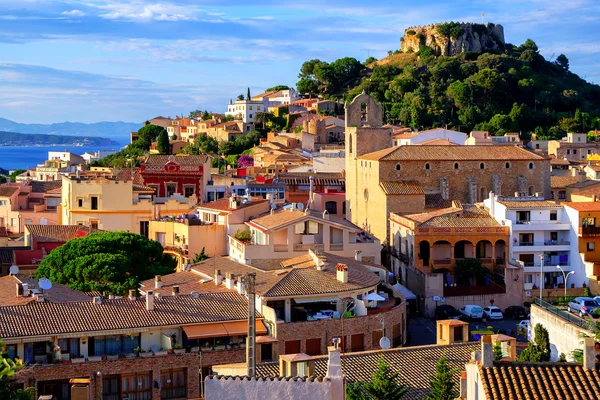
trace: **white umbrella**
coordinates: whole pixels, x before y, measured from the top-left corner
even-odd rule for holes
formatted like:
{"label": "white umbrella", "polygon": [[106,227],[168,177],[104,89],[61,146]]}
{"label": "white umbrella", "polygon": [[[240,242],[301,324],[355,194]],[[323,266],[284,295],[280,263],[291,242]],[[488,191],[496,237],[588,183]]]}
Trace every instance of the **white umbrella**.
{"label": "white umbrella", "polygon": [[385,301],[386,299],[378,294],[374,292],[372,292],[365,297],[366,300],[371,301]]}

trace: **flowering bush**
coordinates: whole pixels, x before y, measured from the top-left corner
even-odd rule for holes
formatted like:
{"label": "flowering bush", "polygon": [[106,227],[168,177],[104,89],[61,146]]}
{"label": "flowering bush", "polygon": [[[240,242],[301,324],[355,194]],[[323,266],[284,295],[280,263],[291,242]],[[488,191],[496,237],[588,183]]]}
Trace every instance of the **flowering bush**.
{"label": "flowering bush", "polygon": [[238,159],[238,166],[239,168],[243,168],[250,167],[254,165],[254,161],[252,156],[243,154]]}

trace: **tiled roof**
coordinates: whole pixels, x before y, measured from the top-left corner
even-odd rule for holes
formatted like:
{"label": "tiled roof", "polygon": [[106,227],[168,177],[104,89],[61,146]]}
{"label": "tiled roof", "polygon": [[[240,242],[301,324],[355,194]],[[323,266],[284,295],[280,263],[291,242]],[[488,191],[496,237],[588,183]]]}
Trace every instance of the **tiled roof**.
{"label": "tiled roof", "polygon": [[122,168],[115,171],[114,174],[116,178],[120,181],[133,181],[134,184],[139,184],[139,185],[143,184],[143,180],[140,172],[140,168]]}
{"label": "tiled roof", "polygon": [[573,194],[576,194],[578,196],[582,196],[593,197],[594,195],[598,197],[600,197],[600,188],[596,187],[594,187],[592,188],[578,191]]}
{"label": "tiled roof", "polygon": [[30,183],[33,193],[46,193],[46,192],[62,188],[62,179],[51,181],[33,181]]}
{"label": "tiled roof", "polygon": [[0,248],[0,265],[12,265],[13,263],[13,250],[15,250],[15,248]]}
{"label": "tiled roof", "polygon": [[379,185],[386,195],[423,195],[425,194],[422,186],[416,182],[412,181],[380,181]]}
{"label": "tiled roof", "polygon": [[551,188],[554,189],[565,188],[565,187],[578,182],[578,177],[570,176],[551,176],[550,178]]}
{"label": "tiled roof", "polygon": [[442,209],[429,212],[420,213],[403,215],[403,217],[409,219],[418,223],[423,223],[433,218],[450,214],[458,214],[462,212],[462,208],[454,207],[450,207],[448,208]]}
{"label": "tiled roof", "polygon": [[154,278],[143,281],[140,284],[140,291],[145,294],[148,290],[153,290],[155,294],[157,293],[161,295],[168,296],[172,295],[172,290],[174,286],[179,286],[179,293],[185,295],[193,292],[204,293],[210,293],[225,292],[230,291],[223,285],[215,285],[214,280],[204,283],[199,281],[205,277],[195,271],[181,271],[161,276],[162,287],[157,289],[155,286],[155,282]]}
{"label": "tiled roof", "polygon": [[446,139],[436,138],[437,139],[433,139],[426,141],[424,141],[417,144],[420,145],[439,145],[444,146],[457,145],[456,143],[450,142],[450,141]]}
{"label": "tiled roof", "polygon": [[574,209],[581,212],[600,211],[600,202],[564,202],[563,205]]}
{"label": "tiled roof", "polygon": [[0,197],[8,197],[12,196],[15,192],[19,191],[21,189],[17,186],[11,186],[4,184],[5,185],[0,185]]}
{"label": "tiled roof", "polygon": [[94,304],[91,300],[83,302],[56,303],[46,302],[33,302],[20,306],[0,307],[0,337],[6,338],[32,336],[63,334],[83,332],[193,324],[247,319],[248,302],[246,298],[234,292],[227,293],[204,293],[195,298],[190,295],[166,296],[154,299],[154,311],[147,311],[144,297],[133,300],[125,299],[103,300],[101,304]]}
{"label": "tiled roof", "polygon": [[[26,276],[20,275],[12,276],[5,276],[0,278],[0,306],[23,305],[36,300],[31,296],[26,297],[20,296],[16,297],[16,285],[20,283],[27,283],[30,289],[38,288],[37,280]],[[86,294],[72,289],[64,285],[58,284],[53,284],[52,288],[44,292],[44,297],[45,301],[56,303],[60,303],[78,301],[86,301],[91,299]]]}
{"label": "tiled roof", "polygon": [[271,230],[279,228],[295,222],[299,222],[308,219],[317,219],[325,224],[340,225],[355,231],[363,231],[359,227],[353,224],[348,220],[330,215],[328,220],[323,219],[322,213],[314,211],[307,212],[296,209],[283,209],[272,214],[270,213],[247,222],[248,225],[266,230]]}
{"label": "tiled roof", "polygon": [[27,231],[39,241],[42,242],[65,242],[71,239],[84,236],[92,231],[92,229],[88,227],[76,225],[39,225],[25,224]]}
{"label": "tiled roof", "polygon": [[[209,202],[197,207],[199,209],[207,210],[206,209],[222,211],[233,211],[244,208],[254,205],[266,203],[268,200],[258,197],[253,197],[251,202],[242,203],[239,201],[238,202],[237,208],[230,208],[229,198],[224,198]],[[241,196],[238,200],[242,199]]]}
{"label": "tiled roof", "polygon": [[164,165],[172,161],[180,165],[204,165],[209,159],[209,155],[180,155],[150,155],[145,159],[145,164],[152,165]]}
{"label": "tiled roof", "polygon": [[[453,377],[457,387],[460,383],[460,375],[459,370],[464,370],[464,366],[471,356],[471,352],[477,350],[480,346],[476,341],[457,344],[447,345],[433,345],[397,348],[393,349],[341,354],[342,370],[348,382],[370,381],[377,368],[378,361],[382,359],[390,365],[392,372],[399,372],[397,382],[408,386],[410,391],[402,398],[406,400],[422,400],[430,393],[431,381],[436,372],[435,365],[443,354],[447,358],[450,368],[456,371]],[[257,375],[262,377],[279,376],[279,362],[257,364]],[[314,375],[324,377],[327,371],[327,356],[318,356],[314,358],[315,371]]]}
{"label": "tiled roof", "polygon": [[578,188],[576,189],[585,188],[598,186],[600,185],[600,181],[588,179],[582,182],[576,182],[572,184],[569,185],[568,188]]}
{"label": "tiled roof", "polygon": [[438,193],[434,193],[430,194],[425,194],[425,209],[434,209],[447,208],[452,205],[452,201],[443,199],[442,195]]}
{"label": "tiled roof", "polygon": [[151,187],[146,186],[137,184],[133,184],[132,186],[132,190],[136,192],[155,192],[156,189]]}
{"label": "tiled roof", "polygon": [[344,185],[345,181],[344,177],[342,173],[311,173],[299,172],[297,173],[290,173],[280,174],[276,177],[278,181],[290,185],[310,185],[310,176],[313,176],[313,185],[330,185],[339,186]]}
{"label": "tiled roof", "polygon": [[548,200],[498,200],[499,203],[503,205],[508,209],[522,209],[545,208],[561,208],[556,202]]}
{"label": "tiled roof", "polygon": [[515,146],[504,146],[500,147],[490,146],[437,146],[402,146],[385,149],[360,156],[358,159],[384,161],[462,161],[483,161],[488,160],[492,161],[505,160],[544,160],[544,157]]}
{"label": "tiled roof", "polygon": [[561,158],[553,158],[550,160],[550,164],[553,165],[566,165],[566,166],[570,165],[570,162],[568,160]]}
{"label": "tiled roof", "polygon": [[576,399],[600,399],[600,373],[596,370],[587,370],[581,364],[569,363],[495,363],[493,367],[487,367],[479,366],[479,372],[482,386],[486,400],[525,399],[545,399],[549,400]]}

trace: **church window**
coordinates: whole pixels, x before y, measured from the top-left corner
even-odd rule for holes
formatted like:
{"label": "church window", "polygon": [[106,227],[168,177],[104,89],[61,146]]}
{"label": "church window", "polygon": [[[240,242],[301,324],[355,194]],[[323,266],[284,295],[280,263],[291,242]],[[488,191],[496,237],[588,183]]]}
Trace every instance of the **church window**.
{"label": "church window", "polygon": [[485,169],[485,164],[484,163],[480,163],[480,168],[481,170]]}
{"label": "church window", "polygon": [[528,165],[528,169],[530,169],[530,170],[534,168],[534,165],[531,161]]}
{"label": "church window", "polygon": [[428,163],[425,164],[425,169],[428,170],[430,170],[430,164]]}
{"label": "church window", "polygon": [[509,169],[511,165],[509,164],[511,163],[507,162],[505,164],[505,168],[508,169]]}
{"label": "church window", "polygon": [[397,170],[395,171],[400,171],[401,169],[401,168],[400,164],[396,164],[395,169]]}
{"label": "church window", "polygon": [[458,163],[454,163],[454,169],[457,170],[459,169],[459,164]]}

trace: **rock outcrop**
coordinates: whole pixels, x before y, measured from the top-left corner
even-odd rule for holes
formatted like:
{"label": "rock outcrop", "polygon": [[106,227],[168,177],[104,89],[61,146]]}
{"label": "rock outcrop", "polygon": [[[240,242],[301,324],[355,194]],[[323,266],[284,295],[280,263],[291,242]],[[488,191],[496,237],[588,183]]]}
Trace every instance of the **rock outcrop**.
{"label": "rock outcrop", "polygon": [[[432,48],[436,55],[444,55],[448,56],[455,55],[466,52],[476,52],[497,51],[502,49],[505,43],[504,38],[504,31],[502,26],[489,23],[485,25],[481,24],[465,23],[445,23],[416,27],[412,27],[405,30],[404,36],[401,40],[401,52],[417,52],[423,44]],[[447,34],[449,30],[454,34]]]}

